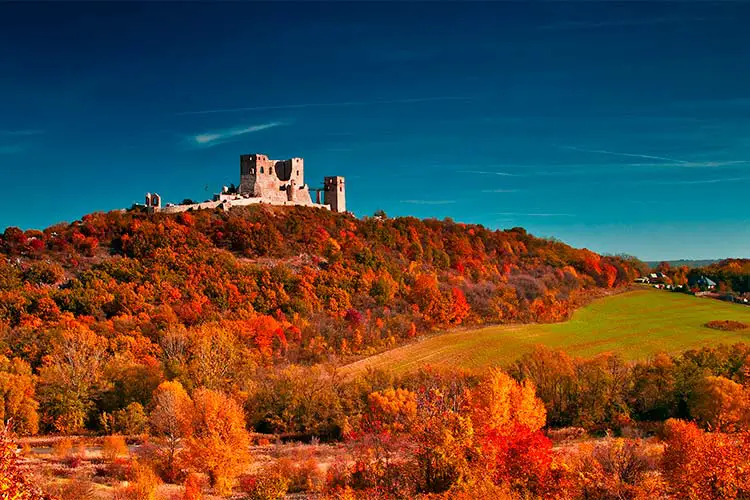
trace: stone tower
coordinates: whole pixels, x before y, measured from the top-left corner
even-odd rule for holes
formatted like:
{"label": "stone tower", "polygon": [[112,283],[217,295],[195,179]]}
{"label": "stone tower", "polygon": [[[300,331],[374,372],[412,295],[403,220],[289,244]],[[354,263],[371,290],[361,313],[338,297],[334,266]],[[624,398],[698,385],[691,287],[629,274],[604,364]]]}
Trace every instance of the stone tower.
{"label": "stone tower", "polygon": [[304,163],[302,158],[293,158],[286,160],[272,160],[261,154],[249,154],[240,156],[240,171],[241,169],[239,193],[243,195],[262,198],[272,202],[296,202],[310,205],[311,201],[308,189],[304,182]]}
{"label": "stone tower", "polygon": [[161,198],[159,194],[153,193],[147,193],[145,197],[145,204],[146,208],[153,212],[154,211],[161,211]]}
{"label": "stone tower", "polygon": [[344,177],[338,176],[324,177],[324,204],[328,204],[333,212],[346,212],[345,184]]}

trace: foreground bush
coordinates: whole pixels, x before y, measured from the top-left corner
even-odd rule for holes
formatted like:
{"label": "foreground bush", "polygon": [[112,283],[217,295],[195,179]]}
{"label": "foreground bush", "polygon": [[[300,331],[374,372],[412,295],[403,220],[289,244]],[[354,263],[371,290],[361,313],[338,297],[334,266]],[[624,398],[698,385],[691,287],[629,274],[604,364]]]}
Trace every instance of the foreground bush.
{"label": "foreground bush", "polygon": [[267,470],[254,475],[242,478],[241,483],[241,488],[244,494],[244,498],[248,500],[283,500],[288,492],[290,480],[275,470]]}
{"label": "foreground bush", "polygon": [[664,433],[665,448],[662,463],[662,468],[670,489],[670,493],[676,498],[725,499],[750,498],[750,435],[746,432],[737,435],[718,433],[707,433],[698,428],[694,423],[677,420],[670,420],[665,423]]}
{"label": "foreground bush", "polygon": [[31,478],[20,469],[16,452],[16,447],[10,437],[9,426],[0,426],[0,498],[4,499],[21,500],[38,500],[47,498]]}
{"label": "foreground bush", "polygon": [[156,491],[161,482],[158,477],[150,467],[144,464],[137,462],[132,462],[128,475],[128,485],[120,488],[115,491],[114,500],[156,500]]}

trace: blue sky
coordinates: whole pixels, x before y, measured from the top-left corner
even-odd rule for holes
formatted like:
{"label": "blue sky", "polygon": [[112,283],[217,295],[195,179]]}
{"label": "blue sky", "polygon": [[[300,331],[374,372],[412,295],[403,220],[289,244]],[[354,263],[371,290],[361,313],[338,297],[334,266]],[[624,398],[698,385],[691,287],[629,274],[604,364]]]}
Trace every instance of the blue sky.
{"label": "blue sky", "polygon": [[348,207],[361,217],[382,208],[390,215],[445,218],[502,228],[523,226],[533,233],[602,252],[634,254],[645,259],[750,256],[750,8],[750,4],[693,2],[428,4],[283,2],[265,4],[95,3],[0,4],[0,229],[10,225],[33,229],[79,218],[85,213],[129,206],[151,190],[169,201],[207,198],[223,184],[238,181],[239,154],[261,152],[274,158],[305,157],[307,183],[318,186],[324,175],[346,175]]}

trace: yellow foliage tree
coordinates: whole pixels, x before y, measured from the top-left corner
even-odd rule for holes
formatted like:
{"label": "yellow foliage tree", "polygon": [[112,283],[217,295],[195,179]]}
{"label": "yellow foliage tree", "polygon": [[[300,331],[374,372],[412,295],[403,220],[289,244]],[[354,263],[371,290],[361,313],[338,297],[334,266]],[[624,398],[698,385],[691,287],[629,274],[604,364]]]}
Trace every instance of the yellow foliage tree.
{"label": "yellow foliage tree", "polygon": [[10,423],[14,432],[21,435],[35,434],[38,430],[39,418],[37,412],[38,404],[34,397],[35,393],[34,378],[29,364],[18,358],[10,360],[0,355],[0,423]]}
{"label": "yellow foliage tree", "polygon": [[375,424],[383,430],[388,430],[392,432],[403,432],[409,429],[417,415],[417,405],[416,396],[413,392],[403,389],[395,389],[390,388],[383,391],[371,393],[368,397],[368,404],[370,411],[368,415],[371,424]]}
{"label": "yellow foliage tree", "polygon": [[192,426],[193,408],[193,402],[180,383],[176,381],[166,381],[161,383],[153,393],[153,408],[150,414],[150,424],[151,430],[164,450],[164,474],[167,480],[174,480],[177,473],[176,460],[182,439],[190,435]]}
{"label": "yellow foliage tree", "polygon": [[526,381],[519,383],[499,369],[493,369],[484,381],[471,392],[470,396],[473,412],[473,420],[475,427],[502,432],[516,425],[524,426],[530,431],[537,431],[545,425],[546,419],[546,411],[544,405],[540,399],[536,397],[535,388],[532,382]]}
{"label": "yellow foliage tree", "polygon": [[185,444],[188,463],[198,470],[206,473],[209,477],[211,484],[219,495],[229,495],[235,478],[242,472],[250,460],[249,447],[249,436],[245,428],[245,421],[243,411],[235,401],[220,392],[200,388],[194,394],[194,411],[192,423],[192,433]]}

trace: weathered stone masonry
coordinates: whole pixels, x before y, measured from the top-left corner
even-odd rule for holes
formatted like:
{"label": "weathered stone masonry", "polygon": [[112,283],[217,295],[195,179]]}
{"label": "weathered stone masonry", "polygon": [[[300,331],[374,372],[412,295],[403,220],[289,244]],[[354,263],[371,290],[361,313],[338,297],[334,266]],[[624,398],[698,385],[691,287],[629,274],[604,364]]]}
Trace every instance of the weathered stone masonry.
{"label": "weathered stone masonry", "polygon": [[[316,198],[314,203],[310,193],[311,189],[304,181],[304,161],[301,157],[284,160],[272,160],[262,154],[247,154],[240,156],[240,185],[236,192],[231,192],[226,188],[214,196],[212,201],[187,205],[173,205],[161,206],[161,199],[158,194],[147,193],[146,198],[146,209],[170,213],[182,212],[195,209],[220,208],[227,210],[233,206],[242,206],[254,204],[291,205],[309,206],[329,209],[338,212],[346,212],[344,176],[324,177],[324,186],[316,190]],[[322,190],[324,198],[322,204],[319,196]]]}

